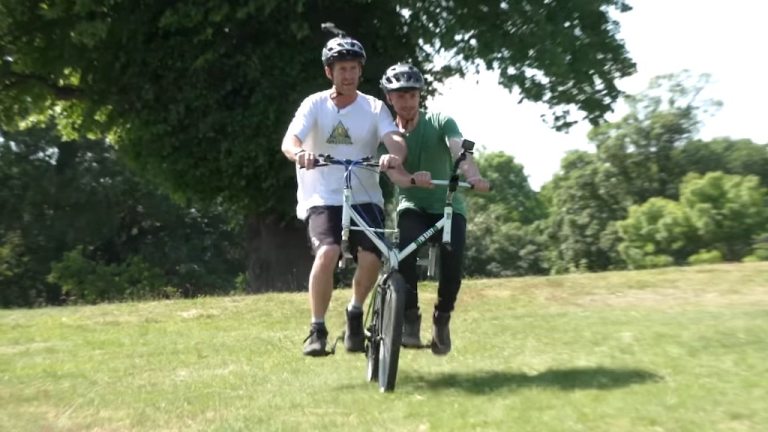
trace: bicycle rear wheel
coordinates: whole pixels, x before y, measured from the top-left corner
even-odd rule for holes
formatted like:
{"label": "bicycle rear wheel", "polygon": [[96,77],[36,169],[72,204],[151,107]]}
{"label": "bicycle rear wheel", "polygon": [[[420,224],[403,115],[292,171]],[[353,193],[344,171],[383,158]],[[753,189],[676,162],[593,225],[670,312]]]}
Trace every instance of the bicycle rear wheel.
{"label": "bicycle rear wheel", "polygon": [[398,272],[393,272],[386,278],[383,291],[380,296],[381,330],[381,339],[379,347],[378,382],[381,391],[393,391],[395,387],[399,361],[399,356],[402,336],[406,286],[404,279]]}

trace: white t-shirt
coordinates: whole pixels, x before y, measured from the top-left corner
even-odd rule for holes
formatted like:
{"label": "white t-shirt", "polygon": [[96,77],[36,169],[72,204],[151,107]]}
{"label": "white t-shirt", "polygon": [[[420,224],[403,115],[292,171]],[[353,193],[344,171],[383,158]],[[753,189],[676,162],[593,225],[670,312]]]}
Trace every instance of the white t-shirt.
{"label": "white t-shirt", "polygon": [[[386,133],[398,130],[389,111],[380,99],[358,92],[356,100],[350,105],[340,110],[334,104],[330,97],[331,89],[308,96],[301,104],[289,126],[287,133],[294,135],[302,141],[302,147],[308,151],[315,153],[329,154],[335,158],[355,160],[367,156],[376,156],[379,143]],[[326,166],[308,170],[297,167],[296,172],[298,185],[296,214],[299,219],[305,219],[309,208],[322,205],[341,205],[343,200],[342,194],[344,185],[344,166]],[[357,168],[352,171],[353,204],[373,202],[383,207],[383,196],[378,181],[378,172],[370,169]]]}

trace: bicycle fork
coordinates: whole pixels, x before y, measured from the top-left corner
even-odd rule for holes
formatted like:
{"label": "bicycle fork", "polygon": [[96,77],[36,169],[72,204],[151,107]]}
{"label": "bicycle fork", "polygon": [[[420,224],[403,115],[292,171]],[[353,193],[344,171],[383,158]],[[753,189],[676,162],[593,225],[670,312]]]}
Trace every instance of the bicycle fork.
{"label": "bicycle fork", "polygon": [[341,256],[337,266],[341,269],[345,269],[347,267],[347,263],[353,258],[349,250],[349,237],[351,222],[350,208],[351,200],[351,189],[348,185],[343,190],[342,221]]}

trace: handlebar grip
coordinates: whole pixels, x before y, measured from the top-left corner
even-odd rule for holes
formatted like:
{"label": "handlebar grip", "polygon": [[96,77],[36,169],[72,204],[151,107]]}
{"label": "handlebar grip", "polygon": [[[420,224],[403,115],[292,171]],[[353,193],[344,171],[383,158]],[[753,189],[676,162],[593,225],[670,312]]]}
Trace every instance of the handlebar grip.
{"label": "handlebar grip", "polygon": [[[317,158],[313,158],[314,165],[312,166],[316,167],[327,166],[329,165],[329,163],[325,162],[321,159]],[[306,169],[306,166],[302,165],[300,165],[299,168],[302,169]]]}

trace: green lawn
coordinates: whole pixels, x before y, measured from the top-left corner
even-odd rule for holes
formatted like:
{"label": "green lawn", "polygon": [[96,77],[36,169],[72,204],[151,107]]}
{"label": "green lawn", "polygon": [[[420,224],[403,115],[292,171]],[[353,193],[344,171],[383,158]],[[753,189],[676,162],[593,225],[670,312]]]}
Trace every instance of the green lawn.
{"label": "green lawn", "polygon": [[[403,350],[397,390],[385,395],[365,379],[365,357],[342,352],[323,358],[304,358],[300,353],[309,318],[307,294],[280,294],[76,307],[0,311],[0,431],[188,431],[317,430],[466,431],[768,431],[768,262],[551,277],[465,281],[452,325],[454,351],[446,357],[435,357],[427,350]],[[349,289],[336,290],[328,325],[333,336],[343,329],[343,308],[350,296]],[[425,284],[421,295],[427,316],[435,293],[435,284]]]}

